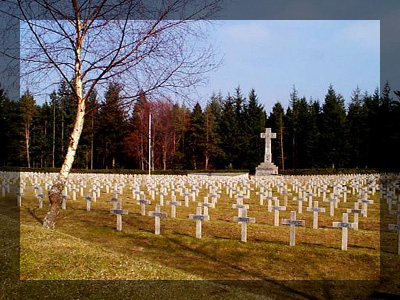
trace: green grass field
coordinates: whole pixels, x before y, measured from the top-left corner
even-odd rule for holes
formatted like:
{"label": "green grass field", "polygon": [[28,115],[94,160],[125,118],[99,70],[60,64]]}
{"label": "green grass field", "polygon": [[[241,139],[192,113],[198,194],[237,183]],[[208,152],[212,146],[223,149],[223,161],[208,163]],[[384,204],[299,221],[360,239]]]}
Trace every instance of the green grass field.
{"label": "green grass field", "polygon": [[[320,202],[320,207],[327,207],[327,212],[319,215],[319,230],[312,229],[312,213],[306,211],[306,202],[302,214],[297,214],[297,218],[305,220],[306,227],[296,227],[296,247],[289,246],[289,226],[273,226],[274,213],[267,213],[267,208],[258,204],[258,198],[253,191],[251,199],[244,200],[246,204],[250,204],[249,217],[256,217],[256,223],[248,225],[248,243],[240,243],[240,225],[232,221],[238,211],[230,207],[234,201],[223,192],[215,208],[209,210],[211,220],[203,223],[203,239],[195,239],[195,222],[188,219],[188,213],[194,213],[197,203],[190,201],[190,207],[178,206],[176,219],[166,218],[161,219],[161,236],[154,235],[154,218],[140,215],[140,207],[128,192],[123,195],[123,208],[129,210],[129,214],[123,216],[123,228],[121,232],[116,231],[116,216],[111,214],[110,194],[103,193],[97,202],[92,203],[92,211],[86,212],[86,202],[78,197],[77,201],[68,200],[67,210],[61,210],[56,230],[52,231],[42,229],[41,224],[47,209],[39,209],[32,190],[26,190],[20,210],[14,205],[5,206],[3,198],[0,208],[4,212],[14,214],[13,218],[0,217],[3,231],[9,227],[15,229],[11,221],[20,212],[20,245],[19,277],[22,290],[34,280],[184,280],[186,288],[180,291],[191,299],[227,299],[277,298],[284,297],[325,299],[325,293],[335,295],[334,299],[343,298],[352,290],[350,283],[364,284],[364,288],[357,292],[361,295],[367,295],[373,291],[382,289],[391,293],[399,293],[400,287],[397,277],[392,278],[386,274],[397,273],[400,259],[396,252],[396,233],[380,231],[380,225],[384,228],[394,220],[392,216],[388,216],[386,206],[379,203],[379,193],[372,197],[375,202],[368,210],[368,218],[359,217],[359,231],[349,230],[348,251],[341,251],[341,229],[332,228],[332,221],[341,221],[341,214],[348,208],[352,208],[355,198],[350,198],[347,203],[340,203],[334,218],[329,217],[328,202]],[[280,213],[280,218],[289,218],[290,210],[297,210],[297,203],[290,200],[288,210]],[[132,288],[127,286],[116,291],[110,287],[105,293],[127,293]],[[106,288],[102,284],[96,285],[96,293]],[[153,203],[146,207],[146,213],[155,208]],[[163,206],[162,210],[170,214],[170,206]],[[206,190],[202,190],[198,199],[202,199]],[[194,295],[201,286],[202,295]],[[308,286],[311,279],[313,283],[312,291]],[[383,265],[385,274],[380,274]],[[15,202],[8,195],[8,201]],[[380,218],[381,211],[386,216]],[[179,291],[177,286],[172,292]],[[134,297],[140,294],[130,294]]]}

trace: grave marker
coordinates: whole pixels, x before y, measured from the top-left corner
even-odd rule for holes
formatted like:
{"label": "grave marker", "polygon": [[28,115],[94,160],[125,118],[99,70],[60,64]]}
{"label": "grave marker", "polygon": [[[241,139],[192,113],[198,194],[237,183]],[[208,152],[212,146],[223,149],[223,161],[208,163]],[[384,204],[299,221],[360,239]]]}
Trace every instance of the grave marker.
{"label": "grave marker", "polygon": [[299,197],[294,197],[293,200],[298,201],[298,213],[302,213],[302,202],[306,200],[306,199]]}
{"label": "grave marker", "polygon": [[363,214],[363,210],[361,209],[359,209],[359,203],[357,202],[355,203],[354,204],[354,209],[347,209],[347,213],[353,213],[354,215],[353,229],[356,230],[358,230],[358,221],[359,217],[358,216],[359,214]]}
{"label": "grave marker", "polygon": [[295,246],[295,226],[303,226],[305,225],[305,221],[303,220],[296,220],[296,213],[295,211],[291,211],[291,214],[290,219],[282,219],[281,224],[284,225],[290,225],[290,246]]}
{"label": "grave marker", "polygon": [[313,229],[318,229],[318,213],[321,212],[325,212],[325,208],[319,208],[319,204],[318,201],[314,201],[314,207],[310,208],[307,208],[307,211],[313,212]]}
{"label": "grave marker", "polygon": [[[173,201],[167,201],[166,204],[171,206],[171,218],[176,218],[176,206],[180,206],[181,204],[181,202],[174,199]],[[175,198],[175,197],[176,196],[172,197]]]}
{"label": "grave marker", "polygon": [[398,235],[398,250],[397,254],[400,255],[400,225],[398,224],[389,224],[388,226],[389,230],[395,231],[393,230],[397,231]]}
{"label": "grave marker", "polygon": [[204,197],[204,201],[203,203],[199,203],[204,209],[204,215],[209,215],[208,210],[209,206],[210,207],[214,208],[214,205],[213,204],[208,202],[208,197],[206,196]]}
{"label": "grave marker", "polygon": [[240,216],[236,217],[234,217],[234,221],[240,223],[241,223],[241,241],[243,242],[247,242],[247,223],[255,223],[255,218],[253,218],[247,217],[247,210],[244,208],[243,208],[239,210]]}
{"label": "grave marker", "polygon": [[209,216],[207,215],[203,215],[202,212],[202,207],[200,206],[199,205],[196,209],[196,214],[189,214],[189,219],[197,220],[196,221],[196,238],[201,239],[202,235],[202,221],[209,220]]}
{"label": "grave marker", "polygon": [[87,211],[90,211],[91,209],[91,197],[89,196],[89,192],[86,198],[85,196],[85,200],[87,200]]}
{"label": "grave marker", "polygon": [[347,213],[343,213],[342,218],[342,222],[333,222],[332,225],[333,227],[338,228],[342,228],[342,235],[341,250],[347,250],[348,236],[348,228],[352,228],[354,227],[353,223],[348,222],[348,215]]}
{"label": "grave marker", "polygon": [[44,196],[42,192],[40,192],[37,194],[37,198],[39,202],[39,209],[43,208],[43,200]]}
{"label": "grave marker", "polygon": [[368,210],[368,206],[369,204],[373,204],[373,200],[363,199],[358,200],[359,203],[362,203],[362,209],[364,213],[363,214],[364,217],[367,217]]}
{"label": "grave marker", "polygon": [[328,200],[330,203],[330,216],[333,217],[334,215],[335,205],[336,207],[338,200],[337,202],[337,198],[333,195],[331,195],[331,196]]}
{"label": "grave marker", "polygon": [[62,195],[62,209],[65,210],[66,209],[67,197],[66,195]]}
{"label": "grave marker", "polygon": [[166,217],[167,215],[167,213],[163,212],[160,211],[160,205],[157,204],[155,210],[156,211],[153,211],[149,212],[149,216],[153,216],[155,219],[155,234],[158,235],[160,234],[160,218],[162,217]]}
{"label": "grave marker", "polygon": [[149,200],[145,200],[144,198],[144,194],[142,194],[142,199],[138,200],[137,203],[138,204],[141,206],[141,215],[144,216],[146,215],[145,210],[146,203],[147,204],[151,204],[151,201]]}
{"label": "grave marker", "polygon": [[18,192],[16,192],[17,198],[17,206],[21,207],[22,202],[22,198],[23,192],[21,188],[20,187]]}
{"label": "grave marker", "polygon": [[279,211],[284,210],[286,210],[286,206],[279,206],[279,199],[275,198],[275,205],[273,206],[271,206],[271,208],[274,212],[274,226],[279,226]]}
{"label": "grave marker", "polygon": [[121,231],[122,229],[122,215],[124,215],[128,214],[128,212],[127,210],[119,209],[114,209],[110,211],[111,213],[116,215],[117,217],[117,231]]}

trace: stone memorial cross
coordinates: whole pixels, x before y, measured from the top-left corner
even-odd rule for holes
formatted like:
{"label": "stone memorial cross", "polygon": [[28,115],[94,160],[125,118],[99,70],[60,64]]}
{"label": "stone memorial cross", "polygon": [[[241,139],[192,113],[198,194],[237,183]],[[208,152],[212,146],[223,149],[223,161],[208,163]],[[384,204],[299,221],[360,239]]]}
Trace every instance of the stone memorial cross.
{"label": "stone memorial cross", "polygon": [[265,132],[261,133],[260,136],[261,138],[265,139],[265,149],[264,162],[272,162],[271,140],[271,139],[276,138],[276,133],[272,133],[271,130],[271,128],[265,128]]}

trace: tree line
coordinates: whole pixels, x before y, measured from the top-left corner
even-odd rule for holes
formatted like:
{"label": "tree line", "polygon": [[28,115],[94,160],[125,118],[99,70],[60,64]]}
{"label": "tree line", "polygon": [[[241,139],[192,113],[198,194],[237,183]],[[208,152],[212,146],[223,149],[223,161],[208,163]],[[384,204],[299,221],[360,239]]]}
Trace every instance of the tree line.
{"label": "tree line", "polygon": [[[400,146],[400,91],[395,91],[396,99],[392,98],[389,83],[385,84],[381,92],[377,87],[372,95],[356,88],[348,102],[330,85],[323,102],[299,96],[295,86],[289,96],[290,100],[286,109],[277,101],[269,112],[261,105],[253,88],[246,97],[239,87],[225,97],[220,94],[213,94],[204,107],[197,103],[192,107],[174,102],[168,98],[150,99],[142,92],[130,111],[125,107],[119,83],[110,83],[102,98],[96,91],[88,100],[84,127],[73,168],[92,169],[128,168],[147,170],[149,166],[149,143],[151,151],[151,168],[160,170],[173,169],[248,169],[253,173],[256,166],[264,160],[264,140],[259,137],[267,126],[278,135],[272,142],[273,161],[280,169],[337,168],[375,168],[385,170],[398,169],[400,165],[397,153]],[[76,101],[70,86],[64,82],[50,95],[50,99],[39,105],[28,89],[18,101],[11,101],[0,88],[0,126],[4,129],[0,133],[0,166],[21,166],[39,168],[60,167],[67,149],[76,111]],[[149,116],[151,112],[151,132],[149,136]]]}

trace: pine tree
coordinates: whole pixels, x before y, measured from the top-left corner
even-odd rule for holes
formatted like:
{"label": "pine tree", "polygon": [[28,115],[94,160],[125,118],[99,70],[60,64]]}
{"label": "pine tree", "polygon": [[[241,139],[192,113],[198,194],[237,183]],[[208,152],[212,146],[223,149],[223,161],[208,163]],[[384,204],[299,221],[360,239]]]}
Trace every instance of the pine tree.
{"label": "pine tree", "polygon": [[290,94],[289,107],[287,111],[286,123],[288,124],[288,141],[287,145],[284,149],[288,149],[288,153],[291,153],[287,156],[290,157],[290,165],[293,170],[297,167],[297,143],[296,139],[298,128],[298,102],[299,100],[298,95],[298,91],[293,84],[293,89]]}
{"label": "pine tree", "polygon": [[313,168],[321,166],[321,154],[319,150],[321,146],[320,140],[321,136],[320,130],[322,121],[321,113],[321,109],[319,101],[311,99],[309,104],[309,108],[310,112],[309,121],[307,129],[308,137],[308,167]]}
{"label": "pine tree", "polygon": [[391,133],[392,122],[391,113],[391,108],[393,100],[390,94],[391,90],[389,83],[390,82],[386,82],[382,90],[382,94],[380,99],[380,103],[377,115],[377,119],[378,123],[373,125],[378,127],[379,134],[378,138],[374,143],[378,143],[379,147],[377,151],[378,164],[380,168],[386,169],[390,168],[392,163],[387,154],[387,150],[381,151],[384,149],[388,149],[392,147],[392,142],[390,137]]}
{"label": "pine tree", "polygon": [[266,124],[265,111],[262,105],[258,103],[258,98],[256,94],[254,89],[252,89],[249,94],[249,103],[246,109],[245,116],[246,114],[246,132],[248,144],[245,148],[246,152],[246,165],[253,174],[257,165],[263,162],[264,156],[264,141],[260,138],[260,134],[264,131]]}
{"label": "pine tree", "polygon": [[305,96],[296,101],[294,106],[295,118],[295,125],[294,129],[295,135],[295,151],[294,151],[296,163],[297,168],[308,168],[309,166],[311,156],[312,140],[310,137],[310,132],[309,132],[311,121],[310,109]]}
{"label": "pine tree", "polygon": [[187,147],[188,151],[188,157],[187,157],[189,165],[194,169],[201,169],[203,166],[202,162],[204,161],[203,154],[204,156],[205,142],[204,115],[202,109],[199,103],[196,103],[191,114],[191,122],[188,135]]}
{"label": "pine tree", "polygon": [[380,92],[379,88],[376,88],[372,96],[364,96],[363,101],[363,114],[365,119],[366,125],[366,132],[367,142],[366,140],[367,147],[362,151],[366,152],[366,162],[365,167],[371,167],[375,168],[379,167],[379,152],[380,152],[378,143],[380,138],[380,134],[378,122],[379,122],[378,115],[380,104]]}
{"label": "pine tree", "polygon": [[346,137],[346,114],[344,105],[344,101],[341,95],[336,93],[331,84],[325,97],[325,101],[322,108],[323,114],[323,121],[321,130],[322,132],[322,146],[321,148],[325,163],[325,167],[344,167],[348,161],[347,157],[348,153],[348,147]]}
{"label": "pine tree", "polygon": [[214,94],[210,101],[208,102],[204,112],[204,125],[203,125],[205,133],[204,150],[205,163],[204,165],[205,170],[208,170],[210,165],[214,162],[214,159],[220,155],[222,150],[219,148],[220,142],[220,138],[218,134],[218,125],[217,118],[219,117],[221,109],[219,100]]}
{"label": "pine tree", "polygon": [[93,169],[95,164],[95,147],[98,145],[95,142],[95,134],[97,130],[98,125],[99,105],[98,99],[98,95],[95,89],[88,98],[86,106],[87,110],[86,114],[85,121],[80,140],[80,146],[77,150],[74,165],[80,168]]}
{"label": "pine tree", "polygon": [[98,139],[97,142],[101,150],[99,151],[102,158],[102,166],[106,168],[114,168],[120,165],[123,161],[121,155],[123,148],[123,139],[126,134],[127,126],[127,116],[123,106],[122,99],[120,95],[121,89],[119,85],[114,83],[110,83],[106,92],[104,102],[100,107],[99,116],[99,124],[98,131],[102,139]]}
{"label": "pine tree", "polygon": [[190,112],[187,107],[183,105],[179,107],[179,104],[174,104],[172,108],[172,118],[174,130],[173,145],[173,160],[172,164],[173,168],[181,169],[185,167],[186,140],[187,138],[188,132],[190,125]]}
{"label": "pine tree", "polygon": [[362,109],[361,91],[358,86],[352,93],[351,100],[349,106],[346,120],[348,136],[349,146],[349,159],[350,167],[361,167],[365,161],[363,158],[363,147],[365,143],[364,139],[366,138],[365,133],[365,128],[366,126]]}
{"label": "pine tree", "polygon": [[52,109],[50,104],[46,101],[41,107],[38,107],[38,119],[40,134],[39,145],[37,146],[39,150],[40,160],[41,161],[40,165],[45,168],[51,166],[52,162],[52,130],[51,132],[52,124]]}
{"label": "pine tree", "polygon": [[276,142],[272,142],[272,155],[273,161],[277,163],[278,168],[285,170],[284,158],[285,160],[284,153],[284,134],[283,136],[284,128],[284,122],[283,124],[284,116],[284,110],[280,102],[277,102],[273,107],[269,119],[269,123],[273,132],[276,132],[276,137],[277,135]]}
{"label": "pine tree", "polygon": [[20,161],[21,151],[21,147],[20,142],[23,137],[23,127],[22,125],[18,101],[13,101],[9,98],[4,90],[0,87],[0,141],[1,139],[0,148],[0,166],[21,166]]}
{"label": "pine tree", "polygon": [[234,100],[229,94],[223,102],[221,116],[218,128],[218,132],[221,139],[221,147],[223,151],[224,155],[221,160],[221,167],[230,168],[237,167],[239,147],[238,148],[237,138],[239,130],[239,124],[236,116],[235,109]]}
{"label": "pine tree", "polygon": [[389,158],[391,161],[391,170],[400,170],[400,159],[398,153],[398,149],[400,149],[400,95],[400,91],[394,91],[394,93],[398,98],[392,101],[391,110],[391,115],[392,125],[390,129],[390,139]]}

